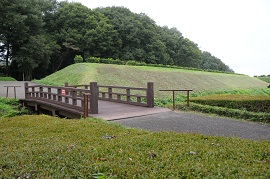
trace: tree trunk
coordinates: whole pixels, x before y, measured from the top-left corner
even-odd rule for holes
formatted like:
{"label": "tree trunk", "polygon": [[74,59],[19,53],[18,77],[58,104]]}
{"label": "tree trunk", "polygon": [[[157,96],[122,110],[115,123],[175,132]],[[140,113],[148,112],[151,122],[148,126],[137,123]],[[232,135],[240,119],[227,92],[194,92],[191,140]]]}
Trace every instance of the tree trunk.
{"label": "tree trunk", "polygon": [[23,72],[24,74],[25,81],[31,81],[32,79],[32,71],[30,70],[25,71]]}

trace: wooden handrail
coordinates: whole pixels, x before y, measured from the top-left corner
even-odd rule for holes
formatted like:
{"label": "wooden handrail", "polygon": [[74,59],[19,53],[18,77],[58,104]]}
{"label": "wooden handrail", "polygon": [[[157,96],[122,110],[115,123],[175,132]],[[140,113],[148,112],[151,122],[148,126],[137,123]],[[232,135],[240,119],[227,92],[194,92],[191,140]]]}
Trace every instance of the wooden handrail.
{"label": "wooden handrail", "polygon": [[[153,83],[148,81],[147,88],[130,87],[118,86],[117,86],[97,85],[97,92],[99,95],[98,99],[128,104],[137,105],[143,106],[154,107],[154,96]],[[67,81],[64,86],[78,89],[80,87],[87,89],[91,86],[89,85],[69,85]],[[132,94],[131,91],[142,91],[146,93],[144,95],[138,94]],[[114,92],[114,90],[124,90],[126,91],[122,93],[120,92]],[[132,101],[131,97],[135,97],[137,99],[136,102]],[[121,98],[125,96],[125,99]],[[146,99],[144,100],[142,102],[142,99]]]}
{"label": "wooden handrail", "polygon": [[[49,101],[52,103],[63,104],[61,105],[69,106],[72,108],[80,109],[84,112],[84,116],[86,116],[85,114],[86,110],[84,106],[85,102],[83,96],[83,94],[88,94],[88,96],[90,96],[88,101],[92,102],[92,104],[90,104],[90,113],[93,114],[97,114],[98,112],[98,101],[93,99],[97,98],[98,94],[99,93],[93,93],[95,90],[80,89],[76,88],[68,87],[50,86],[40,85],[28,86],[28,83],[25,83],[25,98],[27,99],[31,99],[45,101]],[[93,89],[97,87],[95,82],[91,83]]]}
{"label": "wooden handrail", "polygon": [[173,110],[175,110],[175,92],[184,91],[188,92],[187,93],[187,106],[189,107],[190,106],[189,93],[194,90],[186,89],[163,89],[158,91],[172,91],[173,93]]}

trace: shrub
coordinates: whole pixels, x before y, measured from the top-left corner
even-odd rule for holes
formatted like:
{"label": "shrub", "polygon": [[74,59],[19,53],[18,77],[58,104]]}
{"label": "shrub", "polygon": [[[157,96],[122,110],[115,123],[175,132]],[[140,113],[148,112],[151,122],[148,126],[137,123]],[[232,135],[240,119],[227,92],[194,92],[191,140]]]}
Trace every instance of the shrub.
{"label": "shrub", "polygon": [[[221,107],[205,105],[193,103],[189,103],[191,104],[189,109],[205,113],[216,114],[223,116],[234,118],[252,120],[250,121],[261,122],[270,122],[270,113],[266,113],[258,112],[260,113],[251,112],[246,110],[234,109]],[[176,105],[177,109],[180,109],[181,107],[182,106]]]}
{"label": "shrub", "polygon": [[0,77],[0,81],[15,81],[17,80],[11,77]]}
{"label": "shrub", "polygon": [[201,97],[199,97],[191,99],[191,102],[198,103],[204,105],[216,106],[221,107],[236,109],[243,109],[248,111],[257,112],[265,112],[270,113],[270,96],[253,96],[249,95],[231,94],[223,94],[219,95],[213,95]]}
{"label": "shrub", "polygon": [[29,113],[28,112],[25,108],[21,108],[20,105],[19,101],[18,99],[10,98],[0,98],[0,118],[3,118],[16,116],[21,115]]}

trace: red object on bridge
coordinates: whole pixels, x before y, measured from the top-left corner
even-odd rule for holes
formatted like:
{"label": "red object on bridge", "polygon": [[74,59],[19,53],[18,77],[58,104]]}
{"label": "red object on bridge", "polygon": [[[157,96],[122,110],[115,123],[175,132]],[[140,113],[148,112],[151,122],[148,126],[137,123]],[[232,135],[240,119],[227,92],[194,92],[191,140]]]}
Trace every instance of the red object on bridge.
{"label": "red object on bridge", "polygon": [[65,95],[65,90],[62,90],[62,95]]}

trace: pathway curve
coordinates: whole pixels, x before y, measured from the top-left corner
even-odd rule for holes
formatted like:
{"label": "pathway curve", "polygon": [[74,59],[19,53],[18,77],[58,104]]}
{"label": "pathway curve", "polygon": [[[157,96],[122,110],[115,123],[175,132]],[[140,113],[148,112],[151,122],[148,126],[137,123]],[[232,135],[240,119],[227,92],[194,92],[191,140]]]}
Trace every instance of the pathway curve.
{"label": "pathway curve", "polygon": [[270,124],[257,123],[253,122],[237,120],[227,118],[217,117],[212,117],[202,114],[198,114],[183,112],[175,112],[172,111],[156,114],[139,117],[117,120],[112,121],[118,123],[125,126],[155,131],[173,131],[183,133],[196,133],[215,136],[220,136],[237,137],[249,139],[254,140],[270,140]]}

